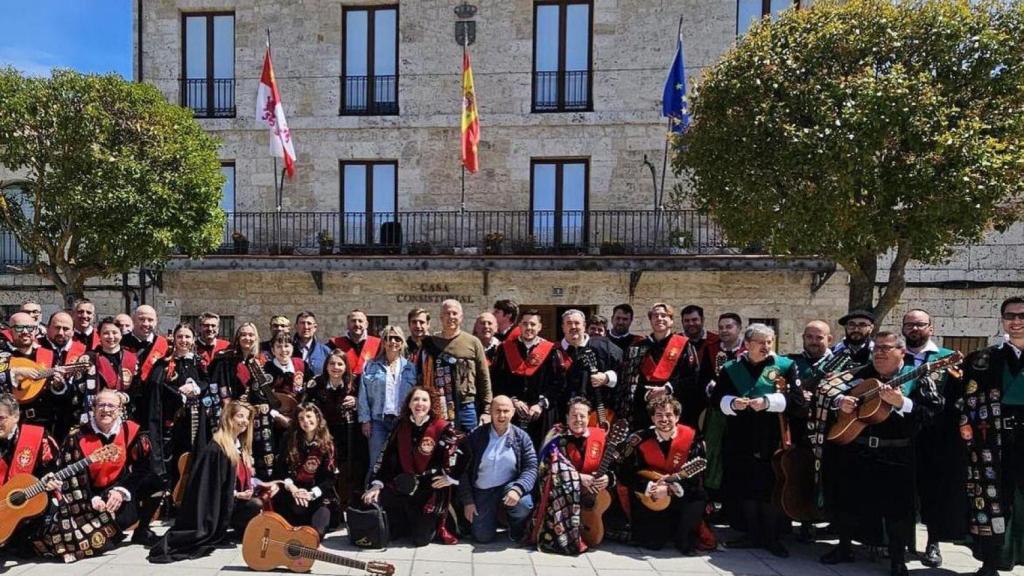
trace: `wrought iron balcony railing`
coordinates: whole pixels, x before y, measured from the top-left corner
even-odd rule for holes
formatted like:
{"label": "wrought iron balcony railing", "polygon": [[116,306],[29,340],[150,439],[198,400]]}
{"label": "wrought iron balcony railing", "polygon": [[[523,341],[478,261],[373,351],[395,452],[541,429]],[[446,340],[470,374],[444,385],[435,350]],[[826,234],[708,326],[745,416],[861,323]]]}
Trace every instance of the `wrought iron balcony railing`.
{"label": "wrought iron balcony railing", "polygon": [[205,78],[199,79],[181,79],[181,105],[193,110],[195,117],[200,118],[229,118],[236,116],[234,87],[235,89],[235,79],[215,79],[211,81]]}
{"label": "wrought iron balcony railing", "polygon": [[341,77],[342,89],[342,99],[340,109],[340,115],[395,115],[399,114],[398,99],[398,75],[388,75],[386,76],[345,76]]}
{"label": "wrought iron balcony railing", "polygon": [[534,73],[533,84],[533,111],[540,112],[587,111],[592,109],[590,71],[539,71]]}
{"label": "wrought iron balcony railing", "polygon": [[385,254],[434,255],[457,254],[505,255],[664,255],[676,253],[717,253],[728,247],[717,225],[707,216],[691,210],[656,211],[650,210],[615,211],[466,211],[375,213],[300,212],[239,212],[228,214],[220,253],[279,254]]}

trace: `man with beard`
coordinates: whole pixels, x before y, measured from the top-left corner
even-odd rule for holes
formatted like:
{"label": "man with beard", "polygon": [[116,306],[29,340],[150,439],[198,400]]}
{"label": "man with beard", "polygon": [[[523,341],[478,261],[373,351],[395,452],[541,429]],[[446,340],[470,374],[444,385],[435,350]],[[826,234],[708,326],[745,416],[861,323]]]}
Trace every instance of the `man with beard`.
{"label": "man with beard", "polygon": [[[38,394],[33,399],[22,402],[21,417],[24,422],[42,427],[46,432],[54,435],[61,410],[67,406],[69,401],[68,387],[63,374],[58,371],[53,374]],[[7,345],[7,351],[12,357],[26,359],[48,368],[58,366],[58,354],[51,349],[40,346],[35,337],[36,325],[29,314],[18,312],[10,317],[9,322],[12,339]],[[14,380],[11,389],[17,394],[24,385]]]}
{"label": "man with beard", "polygon": [[84,344],[87,350],[93,350],[99,347],[100,339],[94,323],[95,317],[95,306],[89,299],[83,298],[76,301],[73,306],[74,320],[74,340],[78,341]]}
{"label": "man with beard", "polygon": [[685,335],[671,333],[675,312],[670,304],[656,302],[647,313],[653,333],[637,344],[630,347],[626,354],[628,367],[633,370],[630,374],[630,421],[634,429],[643,429],[651,424],[647,407],[649,402],[666,395],[673,396],[680,401],[682,408],[678,418],[681,423],[692,428],[697,428],[700,414],[708,406],[705,388],[698,383],[699,364],[696,350]]}
{"label": "man with beard", "polygon": [[642,335],[632,334],[630,331],[634,316],[634,311],[631,305],[623,303],[614,307],[611,319],[611,325],[608,332],[608,337],[611,342],[615,344],[624,352],[630,347],[644,339]]}
{"label": "man with beard", "polygon": [[[86,353],[85,345],[80,342],[73,340],[73,320],[70,314],[61,311],[53,313],[48,322],[45,335],[37,341],[42,348],[52,351],[53,359],[53,366],[58,366],[73,363]],[[61,388],[60,384],[55,382],[56,386],[46,388],[51,397],[45,403],[49,406],[43,409],[52,411],[54,415],[50,432],[57,438],[64,438],[74,423],[72,415],[71,393],[57,393]]]}
{"label": "man with beard", "polygon": [[[876,335],[871,365],[857,373],[858,379],[850,383],[850,390],[866,379],[876,379],[881,383],[878,395],[890,415],[882,422],[866,426],[852,442],[844,445],[834,444],[835,456],[825,474],[834,476],[836,498],[830,503],[839,535],[839,544],[821,558],[821,563],[834,564],[854,561],[851,541],[855,539],[866,545],[882,545],[887,539],[891,576],[906,576],[905,554],[908,543],[912,540],[915,521],[914,438],[922,425],[941,409],[943,400],[928,376],[907,380],[913,368],[904,364],[905,343],[900,335],[883,331]],[[861,399],[847,394],[848,390],[836,397],[835,406],[845,414],[853,414]],[[864,493],[865,486],[871,490],[869,495]]]}
{"label": "man with beard", "polygon": [[346,335],[332,338],[329,343],[329,347],[339,349],[346,353],[347,364],[352,378],[352,385],[354,390],[358,391],[365,363],[376,357],[381,346],[380,338],[368,335],[368,317],[362,310],[354,309],[347,315],[347,331]]}
{"label": "man with beard", "polygon": [[[705,330],[704,311],[702,307],[690,304],[682,309],[681,318],[683,333],[688,339],[696,351],[698,363],[700,368],[698,384],[704,388],[713,380],[715,372],[715,357],[719,347],[719,334]],[[684,411],[688,409],[684,402]]]}
{"label": "man with beard", "polygon": [[871,360],[871,353],[875,342],[870,338],[875,326],[875,318],[872,313],[864,310],[854,310],[839,319],[839,324],[845,327],[845,338],[833,348],[833,353],[839,353],[844,350],[849,350],[853,363],[859,365],[868,364]]}
{"label": "man with beard", "polygon": [[158,320],[156,310],[150,305],[140,305],[135,310],[132,317],[133,325],[132,333],[124,337],[121,344],[124,349],[134,353],[139,363],[138,380],[139,385],[134,385],[129,388],[129,401],[134,409],[131,416],[134,421],[144,424],[148,423],[150,403],[148,381],[153,368],[158,361],[168,354],[171,347],[166,337],[157,334]]}
{"label": "man with beard", "polygon": [[488,365],[492,365],[502,342],[495,335],[497,331],[497,321],[493,314],[489,312],[482,312],[476,319],[473,329],[473,335],[480,340],[484,347]]}
{"label": "man with beard", "polygon": [[295,321],[295,333],[293,339],[293,357],[302,358],[306,371],[314,377],[321,374],[327,357],[330,352],[330,348],[316,338],[318,326],[315,314],[310,311],[303,311],[298,314]]}
{"label": "man with beard", "polygon": [[528,432],[536,449],[546,431],[556,422],[559,408],[560,392],[556,379],[558,372],[558,357],[554,354],[555,343],[542,338],[539,334],[542,329],[541,317],[538,311],[530,309],[520,313],[519,336],[503,341],[491,368],[493,393],[497,395],[503,395],[511,398],[515,412],[513,423]]}
{"label": "man with beard", "polygon": [[593,425],[598,425],[607,430],[614,417],[613,411],[618,409],[620,403],[617,371],[622,362],[621,350],[606,338],[593,337],[586,332],[583,311],[572,309],[562,313],[562,328],[564,336],[558,350],[559,375],[561,383],[556,387],[560,392],[557,402],[556,421],[564,423],[568,408],[567,403],[570,398],[579,396],[586,399],[596,412],[603,411],[605,415],[597,414]]}
{"label": "man with beard", "polygon": [[199,356],[204,370],[208,371],[215,355],[220,352],[230,347],[230,342],[219,337],[220,316],[212,312],[203,312],[199,318],[198,337],[196,341],[196,352]]}
{"label": "man with beard", "polygon": [[452,298],[442,302],[440,315],[441,333],[425,338],[418,362],[418,376],[420,384],[430,392],[434,410],[446,420],[453,423],[460,431],[469,432],[479,424],[490,423],[489,408],[492,396],[491,380],[483,345],[478,338],[461,330],[463,311],[461,304]]}
{"label": "man with beard", "polygon": [[604,316],[597,314],[593,314],[588,318],[587,325],[587,334],[594,337],[607,337],[608,320]]}
{"label": "man with beard", "polygon": [[416,357],[421,345],[423,339],[430,335],[430,313],[426,309],[420,308],[414,308],[407,314],[407,320],[409,331],[409,335],[406,341],[407,349],[407,355],[410,359]]}
{"label": "man with beard", "polygon": [[271,318],[270,325],[270,335],[268,339],[260,343],[260,352],[264,362],[268,362],[273,358],[272,345],[275,338],[279,333],[290,334],[292,328],[290,319],[283,315],[275,315]]}

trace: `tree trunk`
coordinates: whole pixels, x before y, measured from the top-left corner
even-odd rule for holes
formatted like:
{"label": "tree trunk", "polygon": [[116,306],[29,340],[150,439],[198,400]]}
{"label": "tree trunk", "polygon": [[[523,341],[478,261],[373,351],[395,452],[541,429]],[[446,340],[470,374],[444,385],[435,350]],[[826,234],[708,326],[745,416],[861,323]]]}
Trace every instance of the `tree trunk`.
{"label": "tree trunk", "polygon": [[897,252],[890,266],[888,281],[875,308],[875,312],[878,322],[881,323],[885,317],[898,303],[906,284],[905,268],[910,259],[911,249],[909,241],[901,240],[897,246]]}
{"label": "tree trunk", "polygon": [[888,314],[898,303],[906,284],[905,269],[912,252],[909,242],[904,240],[897,243],[897,252],[889,268],[889,276],[876,305],[874,295],[877,279],[877,254],[858,256],[854,261],[844,264],[850,274],[850,290],[848,300],[848,310],[861,309],[870,311],[876,316],[876,324],[880,325]]}
{"label": "tree trunk", "polygon": [[874,290],[877,274],[877,258],[875,254],[858,256],[847,268],[850,275],[850,287],[848,299],[848,311],[859,309],[873,311],[874,305]]}

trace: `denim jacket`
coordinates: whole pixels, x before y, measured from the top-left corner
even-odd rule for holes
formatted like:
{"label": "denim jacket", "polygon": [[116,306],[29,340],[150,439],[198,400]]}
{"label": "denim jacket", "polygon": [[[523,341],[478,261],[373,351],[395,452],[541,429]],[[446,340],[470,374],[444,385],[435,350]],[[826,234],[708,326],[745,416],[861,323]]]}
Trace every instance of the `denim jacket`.
{"label": "denim jacket", "polygon": [[[358,422],[366,423],[372,420],[382,420],[385,403],[385,395],[387,383],[387,365],[382,361],[375,359],[365,364],[358,395]],[[404,358],[399,358],[399,368],[396,383],[397,388],[395,406],[396,410],[400,413],[404,399],[416,382],[417,374],[417,368],[413,363]]]}

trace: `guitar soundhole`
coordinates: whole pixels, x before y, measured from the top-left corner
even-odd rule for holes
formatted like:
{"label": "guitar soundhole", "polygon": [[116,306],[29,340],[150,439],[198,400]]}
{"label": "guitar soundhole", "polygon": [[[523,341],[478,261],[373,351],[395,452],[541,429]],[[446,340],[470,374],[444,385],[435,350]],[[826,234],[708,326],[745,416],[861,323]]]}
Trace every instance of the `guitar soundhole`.
{"label": "guitar soundhole", "polygon": [[290,558],[298,558],[301,553],[302,546],[296,543],[290,543],[285,546],[286,552]]}
{"label": "guitar soundhole", "polygon": [[12,505],[17,506],[15,507],[24,505],[28,498],[24,491],[14,491],[9,496],[9,500]]}

